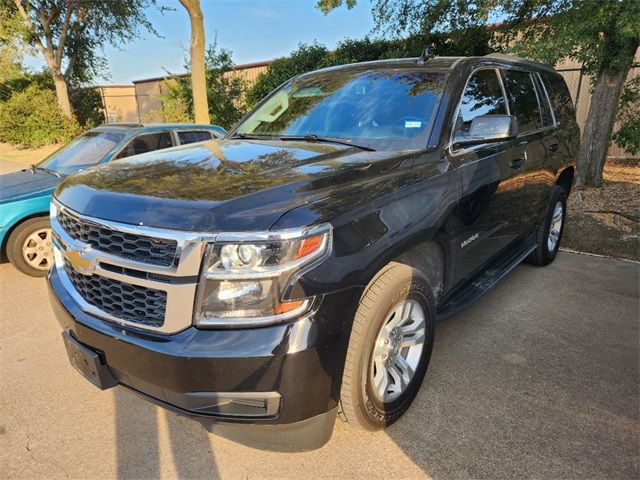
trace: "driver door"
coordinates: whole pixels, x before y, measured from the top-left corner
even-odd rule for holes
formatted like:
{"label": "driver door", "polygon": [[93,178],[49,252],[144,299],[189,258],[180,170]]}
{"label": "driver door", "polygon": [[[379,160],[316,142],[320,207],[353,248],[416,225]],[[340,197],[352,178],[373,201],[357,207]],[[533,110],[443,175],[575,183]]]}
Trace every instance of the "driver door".
{"label": "driver door", "polygon": [[449,152],[451,162],[456,168],[460,196],[452,238],[454,243],[451,250],[456,254],[455,283],[463,282],[483,267],[518,237],[520,216],[524,203],[524,190],[525,182],[521,170],[526,160],[526,146],[515,139],[458,148],[455,147],[455,136],[468,134],[471,121],[477,116],[494,114],[505,115],[510,113],[498,69],[484,68],[472,73],[467,82],[455,118],[452,147]]}

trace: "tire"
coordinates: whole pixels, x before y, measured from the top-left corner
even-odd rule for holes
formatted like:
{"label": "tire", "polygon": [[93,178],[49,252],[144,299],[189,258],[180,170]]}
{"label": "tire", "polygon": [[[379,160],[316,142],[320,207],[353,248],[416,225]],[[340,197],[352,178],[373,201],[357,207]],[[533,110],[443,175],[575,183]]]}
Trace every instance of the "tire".
{"label": "tire", "polygon": [[[544,219],[539,225],[536,231],[536,248],[527,259],[527,262],[540,266],[545,266],[553,262],[557,254],[564,230],[566,211],[566,192],[561,186],[557,185],[552,188],[550,199]],[[558,211],[561,206],[559,229],[557,225]],[[555,240],[553,242],[552,227],[554,224]]]}
{"label": "tire", "polygon": [[53,252],[51,242],[51,231],[49,221],[47,217],[35,217],[24,221],[15,228],[8,238],[6,248],[8,260],[21,272],[31,276],[38,277],[46,276],[50,268],[53,264]]}
{"label": "tire", "polygon": [[[420,388],[431,356],[434,337],[435,303],[431,288],[422,274],[417,270],[402,264],[393,262],[383,269],[365,289],[355,315],[347,353],[340,395],[340,416],[349,423],[364,430],[377,430],[393,423],[408,409]],[[386,363],[396,374],[409,371],[397,368],[405,354],[404,364],[413,365],[414,376],[408,378],[404,390],[386,367],[380,368],[382,358],[387,358]],[[410,335],[411,330],[418,332],[420,309],[423,314],[424,337],[421,350],[401,345],[402,341],[417,342],[419,334]],[[388,389],[379,387],[385,379],[396,392],[389,393]],[[406,316],[404,308],[410,308],[408,320],[401,320]],[[389,331],[395,331],[398,336],[394,337]],[[396,321],[400,322],[391,330]],[[390,342],[385,345],[384,338]]]}

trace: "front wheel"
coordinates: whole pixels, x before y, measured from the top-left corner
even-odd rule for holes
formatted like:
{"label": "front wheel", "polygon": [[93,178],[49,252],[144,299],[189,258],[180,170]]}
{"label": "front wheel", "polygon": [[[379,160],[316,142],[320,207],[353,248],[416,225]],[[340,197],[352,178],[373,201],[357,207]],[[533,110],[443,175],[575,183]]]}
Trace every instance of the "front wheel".
{"label": "front wheel", "polygon": [[556,185],[552,190],[545,217],[539,226],[536,232],[536,248],[527,259],[529,263],[542,266],[550,264],[556,257],[560,244],[564,227],[566,211],[566,193],[562,187]]}
{"label": "front wheel", "polygon": [[53,257],[52,238],[51,230],[49,221],[47,217],[37,217],[26,220],[15,228],[7,240],[7,256],[9,260],[17,269],[26,274],[35,277],[41,277],[46,276],[54,261]]}
{"label": "front wheel", "polygon": [[354,319],[344,371],[340,399],[342,417],[355,426],[367,430],[380,429],[396,421],[409,407],[421,386],[433,348],[435,311],[435,304],[430,286],[419,271],[399,263],[391,263],[368,285],[362,297]]}

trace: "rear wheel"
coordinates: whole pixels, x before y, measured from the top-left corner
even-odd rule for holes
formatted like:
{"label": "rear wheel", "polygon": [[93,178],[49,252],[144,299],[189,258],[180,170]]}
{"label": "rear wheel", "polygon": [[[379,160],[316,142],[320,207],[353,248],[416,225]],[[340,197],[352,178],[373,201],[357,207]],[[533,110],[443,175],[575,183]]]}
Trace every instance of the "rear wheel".
{"label": "rear wheel", "polygon": [[7,256],[9,260],[17,269],[26,274],[31,276],[38,277],[46,276],[53,263],[52,235],[48,217],[36,217],[26,220],[15,228],[7,240]]}
{"label": "rear wheel", "polygon": [[380,429],[396,421],[408,408],[417,394],[425,374],[432,351],[434,334],[435,304],[430,286],[419,271],[399,263],[391,263],[369,284],[362,297],[355,316],[347,354],[341,392],[341,411],[343,418],[353,425],[368,430]]}
{"label": "rear wheel", "polygon": [[556,257],[560,244],[564,227],[564,223],[566,212],[566,194],[564,189],[560,185],[555,185],[552,191],[545,218],[536,231],[536,248],[528,258],[527,260],[531,263],[542,266],[550,264]]}

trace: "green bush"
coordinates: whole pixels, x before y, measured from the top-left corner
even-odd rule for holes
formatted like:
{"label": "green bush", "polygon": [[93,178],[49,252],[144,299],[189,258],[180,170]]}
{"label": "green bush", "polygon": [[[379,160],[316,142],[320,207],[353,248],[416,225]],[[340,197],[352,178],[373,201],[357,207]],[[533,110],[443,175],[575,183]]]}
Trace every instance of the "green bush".
{"label": "green bush", "polygon": [[637,77],[627,83],[621,96],[616,120],[618,125],[618,129],[613,135],[613,140],[619,147],[624,148],[630,155],[637,155],[640,151],[640,77]]}
{"label": "green bush", "polygon": [[22,91],[15,92],[4,102],[0,102],[0,141],[23,147],[37,147],[67,141],[79,133],[78,123],[60,113],[54,93],[49,90],[45,90],[33,85]]}
{"label": "green bush", "polygon": [[270,64],[267,70],[259,75],[255,84],[247,91],[246,98],[248,106],[253,106],[277,87],[294,76],[325,67],[360,62],[397,58],[418,57],[427,46],[434,55],[447,56],[481,56],[493,51],[490,45],[491,34],[485,27],[469,28],[462,32],[456,32],[454,42],[451,33],[435,32],[427,34],[416,34],[404,39],[372,39],[368,37],[359,40],[347,39],[340,42],[334,51],[330,51],[323,45],[317,43],[309,44],[301,44],[289,56],[276,59]]}

